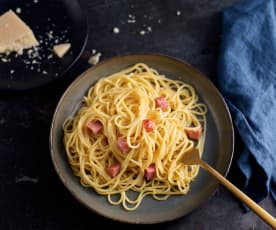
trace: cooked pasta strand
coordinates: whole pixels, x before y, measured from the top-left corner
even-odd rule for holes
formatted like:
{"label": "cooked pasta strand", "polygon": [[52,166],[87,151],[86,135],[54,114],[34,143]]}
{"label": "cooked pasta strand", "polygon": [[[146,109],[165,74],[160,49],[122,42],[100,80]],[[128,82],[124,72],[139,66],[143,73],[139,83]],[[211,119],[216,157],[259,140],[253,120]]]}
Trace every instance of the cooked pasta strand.
{"label": "cooked pasta strand", "polygon": [[[109,203],[115,205],[121,205],[127,210],[132,211],[139,207],[144,197],[149,195],[158,200],[165,200],[172,195],[187,194],[190,184],[198,174],[199,167],[185,165],[178,161],[180,157],[192,148],[198,148],[202,154],[204,146],[206,129],[206,117],[207,109],[206,105],[198,101],[198,96],[192,86],[181,81],[169,79],[143,63],[138,63],[133,66],[101,79],[95,85],[91,87],[87,95],[83,98],[83,105],[75,116],[67,119],[63,124],[64,136],[64,143],[69,163],[75,175],[79,177],[83,186],[93,188],[98,194],[106,195]],[[154,164],[155,176],[149,179],[145,179],[145,170]],[[202,131],[200,136],[196,133],[189,134],[189,130],[198,128]],[[100,130],[91,131],[88,127],[89,122],[92,122],[92,130],[98,126]],[[120,170],[108,172],[108,168],[112,166]],[[118,140],[122,140],[121,145],[125,148],[118,147]],[[145,127],[145,120],[149,124]]]}

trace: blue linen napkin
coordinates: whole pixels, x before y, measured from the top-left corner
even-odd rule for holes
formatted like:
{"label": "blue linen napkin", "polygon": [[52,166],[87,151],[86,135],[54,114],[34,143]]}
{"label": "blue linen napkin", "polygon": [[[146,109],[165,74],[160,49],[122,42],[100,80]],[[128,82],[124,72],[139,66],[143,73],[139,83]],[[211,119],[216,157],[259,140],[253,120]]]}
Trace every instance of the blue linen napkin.
{"label": "blue linen napkin", "polygon": [[238,3],[224,10],[223,14],[221,47],[218,62],[218,87],[225,98],[230,109],[235,127],[244,145],[244,150],[240,152],[236,161],[239,170],[244,177],[243,186],[243,191],[257,202],[261,201],[270,193],[276,202],[276,12],[276,0],[247,0]]}

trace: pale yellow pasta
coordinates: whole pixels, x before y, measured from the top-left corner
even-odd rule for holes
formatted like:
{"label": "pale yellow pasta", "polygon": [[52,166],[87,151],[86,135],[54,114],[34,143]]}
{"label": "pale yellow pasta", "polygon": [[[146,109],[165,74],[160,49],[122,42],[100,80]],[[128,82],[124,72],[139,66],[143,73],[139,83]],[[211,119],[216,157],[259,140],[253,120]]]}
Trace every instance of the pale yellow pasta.
{"label": "pale yellow pasta", "polygon": [[[63,127],[64,133],[64,143],[69,163],[75,175],[79,177],[82,185],[93,189],[99,194],[107,196],[107,201],[114,205],[121,205],[127,210],[135,210],[141,203],[144,197],[149,195],[158,200],[165,200],[172,195],[186,194],[189,190],[190,183],[198,175],[199,166],[187,166],[179,161],[182,155],[193,148],[198,148],[201,154],[204,146],[206,127],[206,118],[207,108],[205,104],[199,102],[197,94],[192,86],[181,81],[169,79],[143,63],[138,63],[133,66],[99,80],[95,85],[91,87],[87,95],[83,99],[83,105],[75,116],[66,120]],[[202,127],[203,132],[198,141],[192,140],[186,133],[192,127]],[[101,133],[93,134],[87,127],[87,123],[94,120],[99,121],[103,127]],[[121,152],[116,143],[120,137],[125,137],[130,150],[127,154]],[[107,172],[107,168],[114,162],[119,162],[121,166],[119,174],[113,177]],[[145,179],[145,169],[153,163],[155,164],[156,176],[150,180]],[[168,108],[164,110],[156,105],[155,99],[161,96],[165,97],[169,104]],[[143,122],[146,118],[155,122],[155,129],[149,133],[144,127]]]}

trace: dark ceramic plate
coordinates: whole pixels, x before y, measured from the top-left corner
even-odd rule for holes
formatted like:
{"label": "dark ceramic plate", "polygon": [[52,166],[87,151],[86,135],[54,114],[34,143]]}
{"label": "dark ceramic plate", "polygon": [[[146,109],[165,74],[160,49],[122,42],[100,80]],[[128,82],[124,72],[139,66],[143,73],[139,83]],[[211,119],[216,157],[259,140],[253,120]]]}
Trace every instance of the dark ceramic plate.
{"label": "dark ceramic plate", "polygon": [[[85,46],[87,39],[87,21],[79,5],[77,0],[0,0],[0,15],[11,8],[33,31],[40,44],[37,51],[31,53],[26,50],[23,55],[16,57],[13,53],[8,56],[0,54],[0,83],[0,89],[22,90],[34,88],[47,84],[61,77],[70,69],[80,56]],[[53,55],[52,48],[54,44],[66,42],[71,43],[71,50],[61,59]]]}
{"label": "dark ceramic plate", "polygon": [[233,152],[234,140],[232,122],[228,109],[221,95],[212,83],[198,71],[188,64],[184,62],[171,57],[155,54],[139,54],[137,55],[129,55],[117,57],[107,60],[99,64],[95,67],[89,69],[73,82],[63,95],[58,104],[52,122],[50,134],[50,146],[53,163],[58,175],[64,184],[74,197],[91,210],[99,214],[112,219],[124,222],[149,224],[150,223],[158,223],[173,220],[189,213],[199,207],[210,198],[218,186],[218,182],[211,176],[201,169],[196,179],[191,185],[188,195],[174,196],[165,201],[157,201],[149,197],[144,198],[142,203],[137,210],[129,212],[124,210],[119,206],[113,206],[108,203],[105,196],[101,196],[97,194],[91,189],[82,187],[78,178],[74,176],[68,164],[62,138],[63,140],[62,124],[67,117],[75,113],[79,107],[83,97],[91,86],[99,79],[125,68],[138,62],[143,62],[156,69],[161,73],[172,79],[179,79],[194,86],[202,101],[208,105],[206,145],[203,154],[203,159],[213,166],[225,176],[230,166]]}

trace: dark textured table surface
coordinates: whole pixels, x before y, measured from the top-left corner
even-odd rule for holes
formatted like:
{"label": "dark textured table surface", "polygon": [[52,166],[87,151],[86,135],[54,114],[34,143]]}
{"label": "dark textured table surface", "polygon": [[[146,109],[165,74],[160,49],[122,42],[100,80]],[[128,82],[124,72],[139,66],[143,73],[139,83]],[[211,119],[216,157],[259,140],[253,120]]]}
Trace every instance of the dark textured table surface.
{"label": "dark textured table surface", "polygon": [[[77,202],[66,189],[58,178],[52,164],[49,149],[49,131],[52,117],[57,103],[60,97],[69,84],[82,72],[88,67],[87,60],[89,53],[94,49],[102,53],[101,60],[117,55],[140,52],[154,52],[171,55],[189,62],[205,74],[215,83],[216,79],[216,64],[221,36],[221,11],[235,2],[234,0],[196,0],[155,0],[151,1],[143,0],[81,0],[80,4],[87,13],[89,25],[89,37],[85,53],[63,79],[38,89],[19,92],[0,92],[0,229],[6,230],[25,229],[53,230],[58,229],[96,229],[100,227],[104,229],[194,229],[202,230],[213,229],[270,229],[263,221],[252,212],[244,213],[238,201],[226,190],[220,186],[216,193],[209,201],[189,215],[171,222],[152,225],[133,225],[116,222],[100,216],[88,210]],[[276,206],[269,197],[259,204],[275,216],[276,212]],[[119,33],[113,33],[114,26],[120,29]],[[135,24],[127,21],[133,19],[131,15],[135,16]],[[229,173],[235,174],[233,166]],[[143,35],[139,34],[142,30],[147,32]]]}

